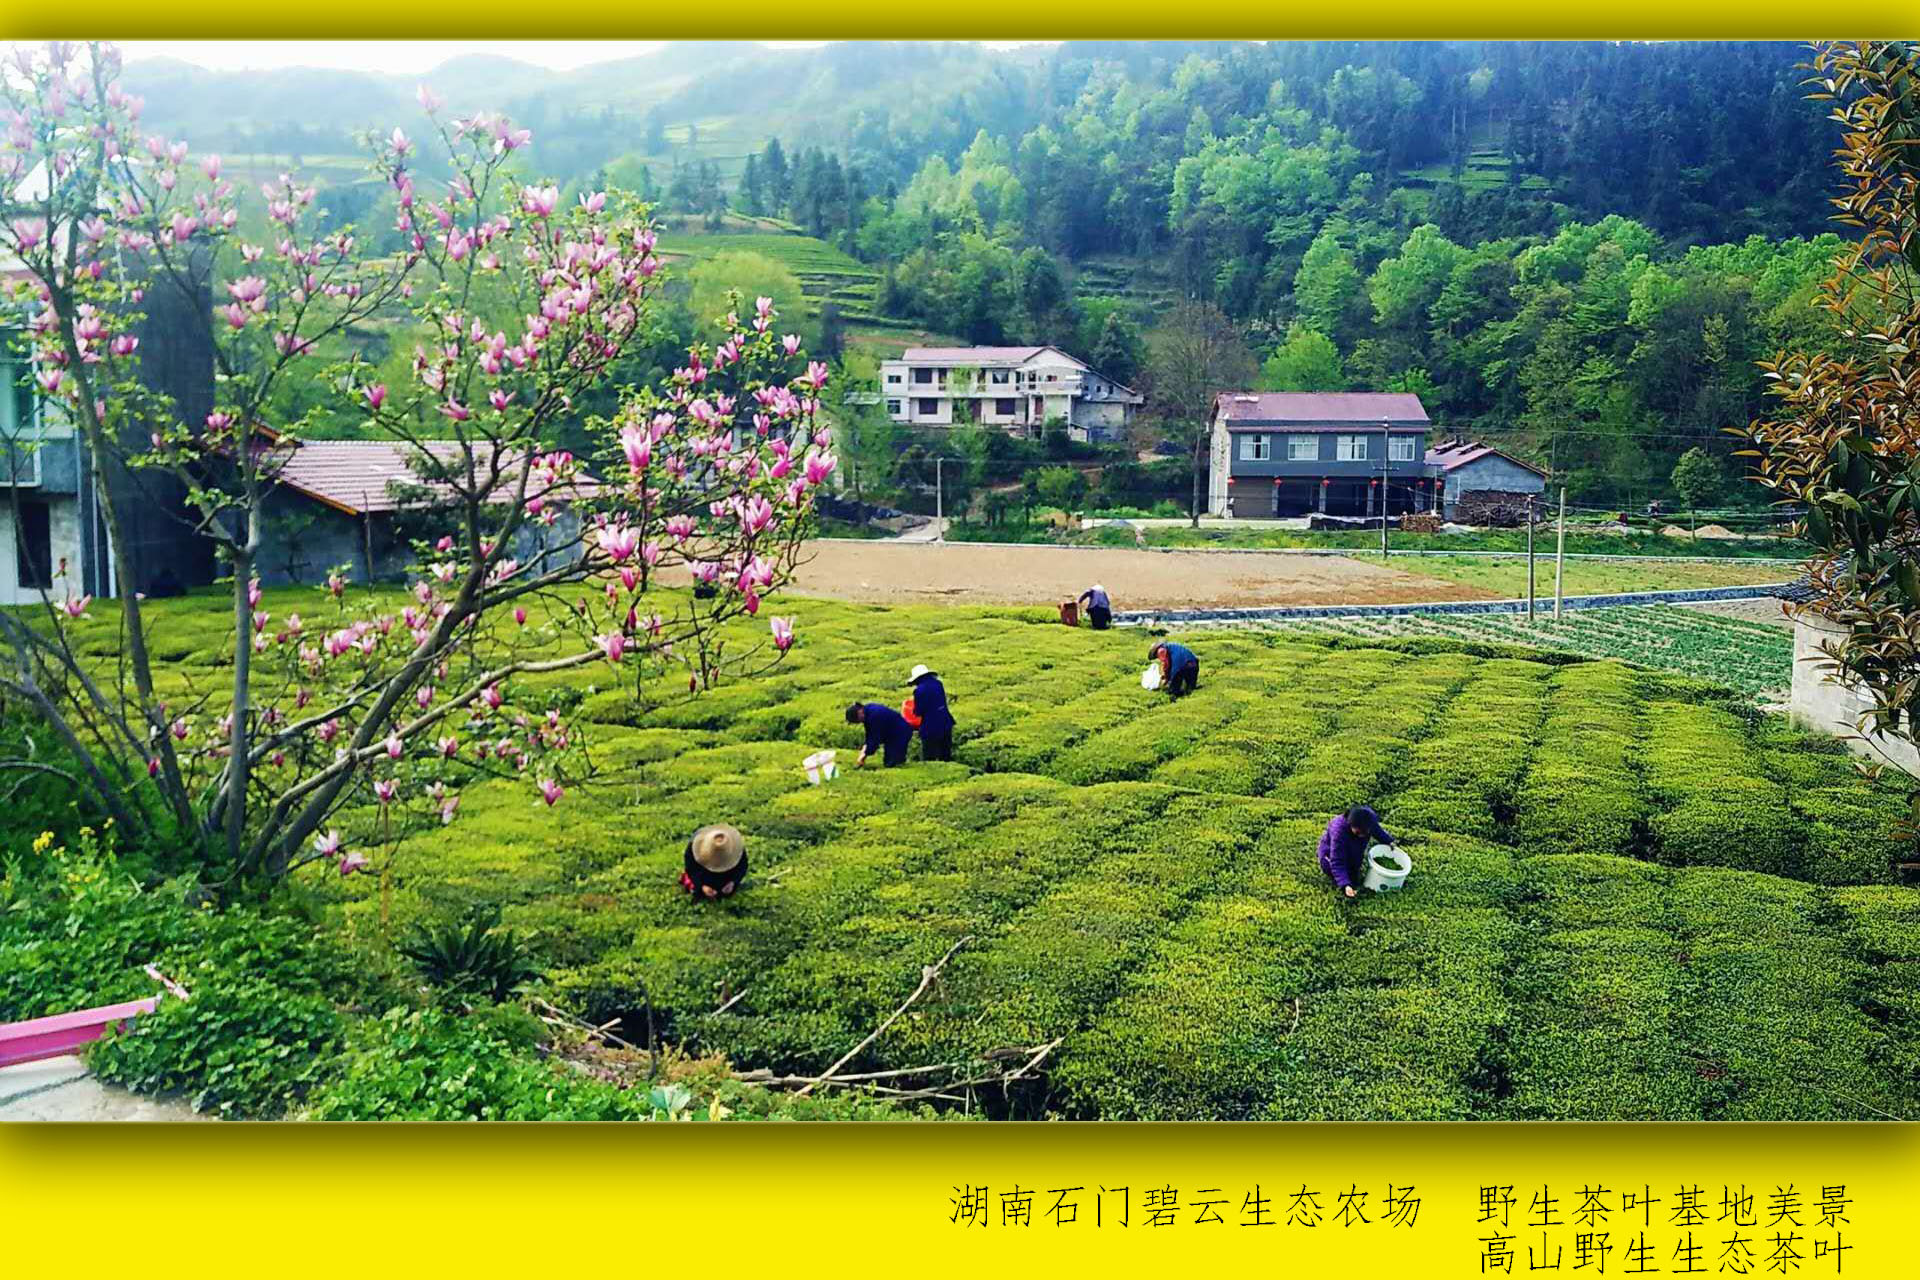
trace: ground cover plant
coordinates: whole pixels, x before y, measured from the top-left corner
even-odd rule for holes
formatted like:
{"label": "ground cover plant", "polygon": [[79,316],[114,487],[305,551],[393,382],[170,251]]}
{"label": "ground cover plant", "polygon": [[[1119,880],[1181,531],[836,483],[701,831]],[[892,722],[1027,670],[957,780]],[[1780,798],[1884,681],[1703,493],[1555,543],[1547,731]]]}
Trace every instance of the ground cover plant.
{"label": "ground cover plant", "polygon": [[[1838,745],[1804,738],[1724,686],[1613,662],[1432,638],[1410,645],[1264,631],[1199,631],[1185,637],[1204,660],[1200,690],[1177,702],[1140,690],[1141,634],[1064,629],[1043,610],[878,609],[796,600],[800,640],[773,675],[699,693],[557,672],[547,692],[597,724],[595,777],[550,808],[510,782],[475,778],[462,787],[464,824],[416,823],[378,849],[385,876],[316,879],[330,933],[379,952],[422,929],[492,907],[531,950],[542,995],[584,1017],[779,1074],[820,1072],[906,1001],[925,967],[953,950],[930,993],[844,1069],[871,1071],[984,1060],[1057,1042],[1046,1077],[971,1104],[995,1114],[1185,1117],[1822,1117],[1909,1113],[1916,1060],[1914,889],[1898,882],[1900,791],[1862,779]],[[859,744],[840,712],[853,699],[897,700],[916,661],[944,675],[960,725],[955,763],[855,772],[809,787],[799,760],[826,746],[848,761]],[[1336,903],[1311,858],[1320,825],[1337,807],[1375,802],[1417,863],[1407,892]],[[726,905],[690,904],[674,882],[686,835],[715,819],[748,831],[755,874]],[[378,804],[342,814],[348,832],[378,832]],[[182,653],[174,675],[187,680],[214,647]]]}

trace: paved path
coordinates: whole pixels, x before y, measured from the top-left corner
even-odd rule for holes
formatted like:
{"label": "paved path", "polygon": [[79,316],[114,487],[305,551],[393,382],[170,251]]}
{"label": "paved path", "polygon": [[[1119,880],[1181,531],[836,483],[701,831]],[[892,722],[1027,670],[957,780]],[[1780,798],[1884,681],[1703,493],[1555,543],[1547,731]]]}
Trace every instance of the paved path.
{"label": "paved path", "polygon": [[92,1077],[79,1057],[62,1057],[0,1069],[0,1122],[57,1121],[194,1121],[206,1119],[181,1102],[150,1100],[101,1083]]}
{"label": "paved path", "polygon": [[931,520],[907,530],[888,541],[910,543],[933,543],[944,533],[949,520]]}

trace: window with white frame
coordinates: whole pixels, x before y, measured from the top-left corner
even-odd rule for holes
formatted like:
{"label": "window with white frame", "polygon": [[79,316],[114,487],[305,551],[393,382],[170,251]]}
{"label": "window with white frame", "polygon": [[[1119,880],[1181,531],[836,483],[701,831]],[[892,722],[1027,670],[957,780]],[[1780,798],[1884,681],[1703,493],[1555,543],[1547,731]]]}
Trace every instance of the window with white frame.
{"label": "window with white frame", "polygon": [[1004,385],[1008,383],[1010,378],[1009,371],[1005,370],[995,370],[990,372],[990,382],[996,385]]}
{"label": "window with white frame", "polygon": [[1287,454],[1288,461],[1317,461],[1319,457],[1319,438],[1311,434],[1293,434],[1288,437]]}
{"label": "window with white frame", "polygon": [[930,398],[920,398],[917,402],[917,412],[922,415],[932,416],[939,413],[939,400]]}
{"label": "window with white frame", "polygon": [[902,402],[897,399],[891,399],[886,402],[887,412],[891,415],[898,416],[902,411]]}
{"label": "window with white frame", "polygon": [[1394,461],[1412,461],[1415,457],[1415,439],[1411,436],[1390,437],[1389,446],[1389,460]]}
{"label": "window with white frame", "polygon": [[1359,434],[1343,434],[1338,436],[1336,458],[1340,461],[1365,461],[1368,455],[1366,437]]}
{"label": "window with white frame", "polygon": [[896,373],[889,373],[886,378],[888,385],[897,385],[901,383],[902,379],[900,374]]}
{"label": "window with white frame", "polygon": [[1240,459],[1250,461],[1263,461],[1269,459],[1269,441],[1267,436],[1262,434],[1245,434],[1240,437]]}

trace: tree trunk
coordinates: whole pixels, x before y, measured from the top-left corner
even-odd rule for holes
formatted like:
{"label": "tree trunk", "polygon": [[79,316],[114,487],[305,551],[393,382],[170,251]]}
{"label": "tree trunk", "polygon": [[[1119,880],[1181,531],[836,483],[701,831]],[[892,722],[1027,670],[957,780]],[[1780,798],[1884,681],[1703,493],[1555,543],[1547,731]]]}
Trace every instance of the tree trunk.
{"label": "tree trunk", "polygon": [[252,556],[259,520],[255,517],[248,532],[246,549],[236,551],[234,558],[234,615],[237,634],[234,652],[233,694],[224,811],[225,837],[230,864],[238,868],[242,858],[250,769],[248,727],[250,700],[250,672],[253,607],[248,595],[252,578]]}
{"label": "tree trunk", "polygon": [[1192,493],[1190,501],[1190,526],[1197,530],[1199,526],[1199,508],[1201,502],[1206,455],[1204,443],[1197,443],[1194,449],[1192,461]]}

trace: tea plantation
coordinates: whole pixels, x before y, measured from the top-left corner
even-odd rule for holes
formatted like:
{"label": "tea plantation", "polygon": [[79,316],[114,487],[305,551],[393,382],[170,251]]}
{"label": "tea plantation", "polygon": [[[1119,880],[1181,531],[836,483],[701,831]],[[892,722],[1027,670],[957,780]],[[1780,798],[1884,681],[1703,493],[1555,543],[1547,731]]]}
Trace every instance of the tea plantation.
{"label": "tea plantation", "polygon": [[[1121,1118],[1864,1119],[1920,1115],[1920,890],[1896,881],[1901,790],[1861,780],[1837,745],[1801,738],[1718,685],[1607,661],[1434,640],[1389,650],[1360,639],[1213,630],[1189,637],[1204,663],[1198,693],[1177,703],[1139,689],[1144,635],[1066,630],[1035,611],[855,607],[789,600],[803,639],[771,677],[639,703],[603,669],[552,690],[595,722],[600,778],[547,809],[523,785],[470,784],[458,823],[414,831],[394,855],[389,908],[397,925],[483,901],[504,903],[508,923],[537,931],[551,998],[600,1023],[617,1018],[750,1067],[817,1073],[863,1039],[912,993],[925,967],[962,942],[929,993],[845,1070],[880,1070],[961,1061],[1063,1038],[1044,1080],[1029,1092],[976,1099],[991,1114]],[[841,712],[855,698],[897,702],[913,662],[943,673],[960,723],[956,762],[858,771],[809,787],[799,761],[824,746],[850,764],[859,740]],[[1336,900],[1313,858],[1327,816],[1362,799],[1376,806],[1416,863],[1405,892]],[[735,822],[747,835],[753,871],[742,894],[723,903],[692,903],[675,883],[686,836],[706,821]],[[342,929],[377,931],[380,888],[364,877],[325,883]]]}

